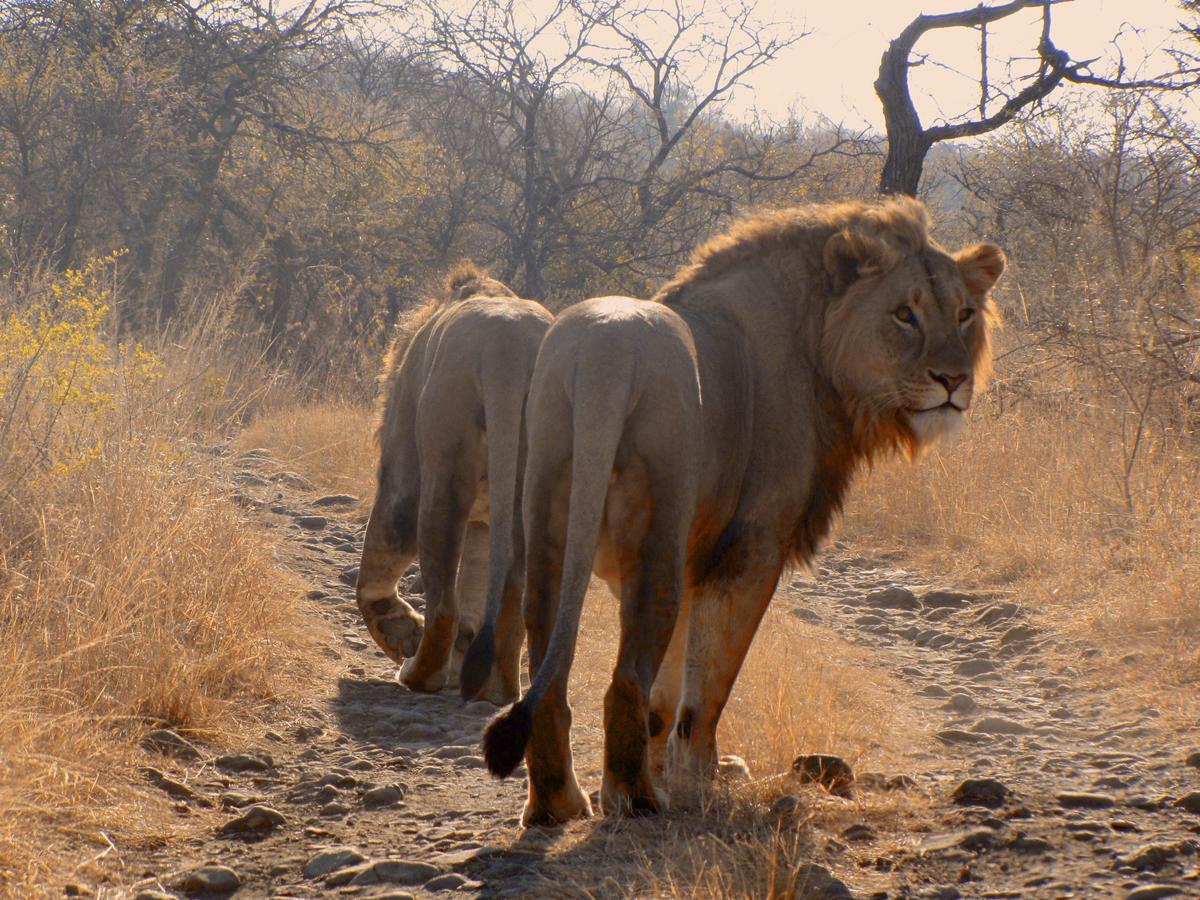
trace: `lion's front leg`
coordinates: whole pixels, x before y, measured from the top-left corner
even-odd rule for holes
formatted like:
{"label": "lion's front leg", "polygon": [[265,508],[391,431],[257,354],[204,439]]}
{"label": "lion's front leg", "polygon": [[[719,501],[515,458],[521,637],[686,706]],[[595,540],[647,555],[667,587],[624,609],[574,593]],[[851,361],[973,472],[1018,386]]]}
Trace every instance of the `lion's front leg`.
{"label": "lion's front leg", "polygon": [[758,626],[773,595],[782,567],[777,558],[765,564],[760,559],[748,565],[749,575],[729,583],[702,586],[694,595],[688,621],[681,696],[668,742],[667,781],[672,806],[693,806],[701,804],[710,790],[717,766],[716,732],[719,720]]}

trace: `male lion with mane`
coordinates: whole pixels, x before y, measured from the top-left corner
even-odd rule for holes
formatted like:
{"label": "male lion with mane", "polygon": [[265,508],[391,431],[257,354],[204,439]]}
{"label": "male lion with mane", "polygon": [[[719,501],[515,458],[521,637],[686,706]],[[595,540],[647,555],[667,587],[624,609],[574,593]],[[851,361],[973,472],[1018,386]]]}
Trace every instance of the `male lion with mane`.
{"label": "male lion with mane", "polygon": [[[521,475],[524,459],[523,409],[538,349],[553,316],[540,304],[519,298],[506,286],[465,261],[450,272],[440,294],[406,314],[397,324],[382,378],[382,409],[378,435],[381,450],[377,494],[367,527],[356,590],[358,605],[370,633],[388,656],[401,663],[400,681],[414,690],[437,691],[454,679],[476,629],[496,648],[488,667],[462,679],[464,696],[504,704],[518,696],[521,642],[520,595],[524,549],[520,524]],[[427,604],[424,618],[396,593],[397,581],[416,556],[419,560]]]}
{"label": "male lion with mane", "polygon": [[[928,214],[921,202],[899,197],[880,201],[800,207],[747,218],[707,244],[650,302],[617,296],[588,300],[564,312],[547,333],[535,369],[527,409],[530,455],[525,475],[524,512],[527,544],[525,610],[532,684],[523,698],[489,725],[483,740],[491,773],[503,778],[525,757],[530,775],[524,825],[564,821],[592,813],[572,767],[567,683],[586,589],[593,568],[620,599],[620,642],[615,670],[604,701],[605,746],[601,806],[606,812],[649,813],[670,802],[695,803],[716,770],[716,727],[752,638],[786,565],[809,563],[859,466],[896,449],[912,455],[931,440],[956,428],[990,366],[991,289],[1006,265],[1002,250],[984,242],[950,255],[930,239]],[[662,765],[667,773],[665,797],[651,780]]]}

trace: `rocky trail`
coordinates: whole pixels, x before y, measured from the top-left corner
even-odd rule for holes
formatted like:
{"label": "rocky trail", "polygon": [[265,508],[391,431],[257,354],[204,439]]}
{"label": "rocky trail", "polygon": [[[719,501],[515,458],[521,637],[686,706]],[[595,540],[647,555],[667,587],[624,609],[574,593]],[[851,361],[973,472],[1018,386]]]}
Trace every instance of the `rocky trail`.
{"label": "rocky trail", "polygon": [[[774,602],[871,650],[879,667],[894,673],[919,694],[937,747],[900,786],[929,798],[928,831],[884,838],[864,825],[823,843],[812,877],[796,880],[787,890],[797,900],[844,897],[1199,897],[1200,753],[1188,758],[1190,736],[1171,732],[1153,707],[1122,708],[1079,678],[1088,652],[1030,624],[1016,598],[982,596],[935,588],[886,559],[861,557],[835,544],[812,575],[783,584]],[[491,896],[577,896],[589,894],[552,855],[557,832],[518,828],[524,779],[497,782],[488,776],[478,750],[479,731],[496,709],[485,702],[463,705],[451,689],[437,695],[413,694],[395,682],[395,669],[367,637],[352,596],[362,530],[354,497],[318,497],[260,450],[236,457],[233,496],[264,526],[286,535],[287,563],[312,584],[306,600],[323,623],[322,648],[334,677],[315,672],[306,704],[281,707],[258,743],[219,754],[165,731],[149,735],[146,777],[171,797],[181,817],[206,817],[201,839],[125,853],[128,888],[96,887],[100,896],[366,897]],[[575,744],[598,746],[597,730],[577,727]],[[620,825],[587,823],[573,829],[618,829]],[[584,767],[585,788],[599,784]]]}

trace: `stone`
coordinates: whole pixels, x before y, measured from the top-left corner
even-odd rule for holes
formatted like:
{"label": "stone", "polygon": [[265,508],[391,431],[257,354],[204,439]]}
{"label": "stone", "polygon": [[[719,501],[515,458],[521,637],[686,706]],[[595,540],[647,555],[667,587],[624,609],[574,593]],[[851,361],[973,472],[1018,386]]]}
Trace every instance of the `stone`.
{"label": "stone", "polygon": [[1185,765],[1195,768],[1200,768],[1200,750],[1196,750],[1189,753],[1185,759]]}
{"label": "stone", "polygon": [[1195,852],[1197,842],[1188,840],[1173,844],[1169,843],[1154,843],[1143,845],[1131,853],[1117,858],[1114,864],[1119,867],[1126,866],[1138,871],[1154,871],[1160,869],[1168,862],[1183,854],[1189,854]]}
{"label": "stone", "polygon": [[1078,808],[1095,809],[1108,808],[1116,805],[1113,797],[1107,794],[1083,792],[1063,791],[1056,794],[1055,798],[1059,804],[1065,808],[1080,809]]}
{"label": "stone", "polygon": [[152,889],[144,889],[137,892],[134,896],[134,900],[177,900],[176,895]]}
{"label": "stone", "polygon": [[816,783],[836,796],[851,797],[853,793],[854,776],[850,765],[841,758],[830,754],[806,754],[797,757],[792,764],[792,771],[801,783]]}
{"label": "stone", "polygon": [[405,793],[400,786],[393,784],[372,788],[366,791],[362,798],[364,807],[368,809],[378,809],[397,805],[404,799]]}
{"label": "stone", "polygon": [[1126,893],[1126,900],[1155,900],[1159,898],[1177,896],[1182,893],[1181,888],[1172,885],[1160,884],[1140,885]]}
{"label": "stone", "polygon": [[846,885],[840,880],[833,876],[827,868],[816,864],[807,863],[799,866],[789,874],[785,870],[781,870],[780,875],[787,879],[788,884],[781,885],[782,889],[775,892],[775,896],[792,900],[852,900],[852,894]]}
{"label": "stone", "polygon": [[235,892],[241,885],[240,878],[233,869],[222,865],[206,865],[184,873],[176,880],[175,885],[181,891],[191,894],[225,894]]}
{"label": "stone", "polygon": [[272,767],[270,759],[264,755],[241,754],[219,756],[215,761],[216,767],[224,771],[237,773],[252,772],[268,772]]}
{"label": "stone", "polygon": [[1008,735],[1015,735],[1028,734],[1032,729],[1018,722],[1001,717],[985,717],[972,726],[971,730],[976,733],[995,735],[1001,734]]}
{"label": "stone", "polygon": [[923,854],[943,852],[948,850],[961,849],[971,851],[985,849],[991,846],[996,836],[996,832],[990,828],[982,826],[928,837],[918,845],[918,851]]}
{"label": "stone", "polygon": [[941,708],[950,711],[962,714],[970,713],[976,709],[977,703],[971,695],[964,693],[956,693],[951,695],[949,699]]}
{"label": "stone", "polygon": [[266,832],[287,824],[287,820],[285,816],[273,808],[263,805],[250,806],[242,815],[228,821],[220,828],[219,833],[226,835],[253,832]]}
{"label": "stone", "polygon": [[434,892],[445,891],[454,891],[463,887],[469,881],[466,877],[457,873],[446,873],[435,877],[431,879],[423,885],[424,889]]}
{"label": "stone", "polygon": [[196,759],[202,756],[201,752],[195,745],[171,729],[157,729],[148,733],[142,740],[142,745],[145,749],[168,756],[181,759]]}
{"label": "stone", "polygon": [[1001,647],[1015,647],[1027,645],[1037,636],[1037,630],[1030,626],[1022,624],[1018,624],[1008,629],[1001,637],[999,642]]}
{"label": "stone", "polygon": [[324,529],[328,521],[326,517],[318,515],[302,515],[295,519],[296,523],[306,530],[316,531]]}
{"label": "stone", "polygon": [[297,473],[289,471],[280,471],[269,476],[271,482],[280,483],[299,490],[310,490],[312,486],[310,482],[302,476]]}
{"label": "stone", "polygon": [[342,570],[339,574],[338,579],[342,584],[352,587],[356,587],[359,571],[359,566],[352,566]]}
{"label": "stone", "polygon": [[877,834],[871,826],[865,823],[856,823],[843,830],[840,835],[844,840],[852,842],[868,842],[876,839]]}
{"label": "stone", "polygon": [[352,505],[358,502],[359,498],[353,495],[345,494],[331,494],[319,497],[313,501],[313,505],[317,507]]}
{"label": "stone", "polygon": [[928,592],[922,597],[922,604],[928,608],[947,608],[954,609],[961,608],[971,603],[976,598],[964,593],[947,590],[934,590]]}
{"label": "stone", "polygon": [[879,609],[910,610],[915,610],[919,608],[921,603],[912,591],[899,586],[892,586],[885,589],[868,594],[864,601],[866,606]]}
{"label": "stone", "polygon": [[980,657],[966,660],[956,666],[954,671],[956,675],[970,677],[995,671],[997,668],[997,664],[990,660]]}
{"label": "stone", "polygon": [[991,808],[998,807],[1011,797],[1011,792],[1006,785],[996,779],[990,778],[965,779],[958,785],[952,795],[953,802],[960,805],[980,805]]}
{"label": "stone", "polygon": [[305,863],[303,870],[304,877],[311,879],[319,878],[346,867],[358,865],[367,861],[367,857],[357,848],[350,846],[327,847],[314,855]]}
{"label": "stone", "polygon": [[790,794],[784,794],[776,799],[772,804],[771,809],[772,814],[781,817],[786,817],[794,815],[800,807],[800,800],[797,796]]}
{"label": "stone", "polygon": [[346,884],[355,885],[391,884],[410,885],[423,884],[440,873],[437,867],[428,863],[403,860],[381,860],[344,870],[344,872],[355,872]]}
{"label": "stone", "polygon": [[1175,800],[1172,804],[1174,807],[1182,809],[1190,813],[1200,815],[1200,791],[1193,791]]}
{"label": "stone", "polygon": [[989,735],[956,729],[945,729],[935,733],[935,737],[947,745],[963,744],[977,744],[986,743],[993,739]]}
{"label": "stone", "polygon": [[740,783],[752,780],[752,776],[747,764],[741,757],[731,754],[722,754],[718,761],[718,777],[728,783]]}
{"label": "stone", "polygon": [[153,785],[160,789],[173,798],[185,800],[195,800],[200,799],[195,791],[185,784],[174,779],[154,767],[143,767],[142,772]]}
{"label": "stone", "polygon": [[990,605],[978,615],[975,620],[977,624],[989,626],[1011,618],[1016,615],[1019,610],[1017,604],[1010,602],[1004,602]]}

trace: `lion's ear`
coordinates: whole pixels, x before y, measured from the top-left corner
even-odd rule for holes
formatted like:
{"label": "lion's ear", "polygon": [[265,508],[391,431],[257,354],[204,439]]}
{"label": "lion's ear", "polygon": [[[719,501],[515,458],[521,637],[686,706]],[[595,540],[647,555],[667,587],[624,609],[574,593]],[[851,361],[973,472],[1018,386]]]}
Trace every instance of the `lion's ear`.
{"label": "lion's ear", "polygon": [[830,279],[833,295],[840,295],[856,281],[861,278],[886,272],[895,262],[895,253],[882,240],[847,228],[830,236],[823,250],[823,265]]}
{"label": "lion's ear", "polygon": [[958,252],[955,258],[960,273],[968,290],[974,295],[981,297],[986,295],[996,283],[1005,269],[1007,260],[1003,250],[993,243],[977,243]]}

